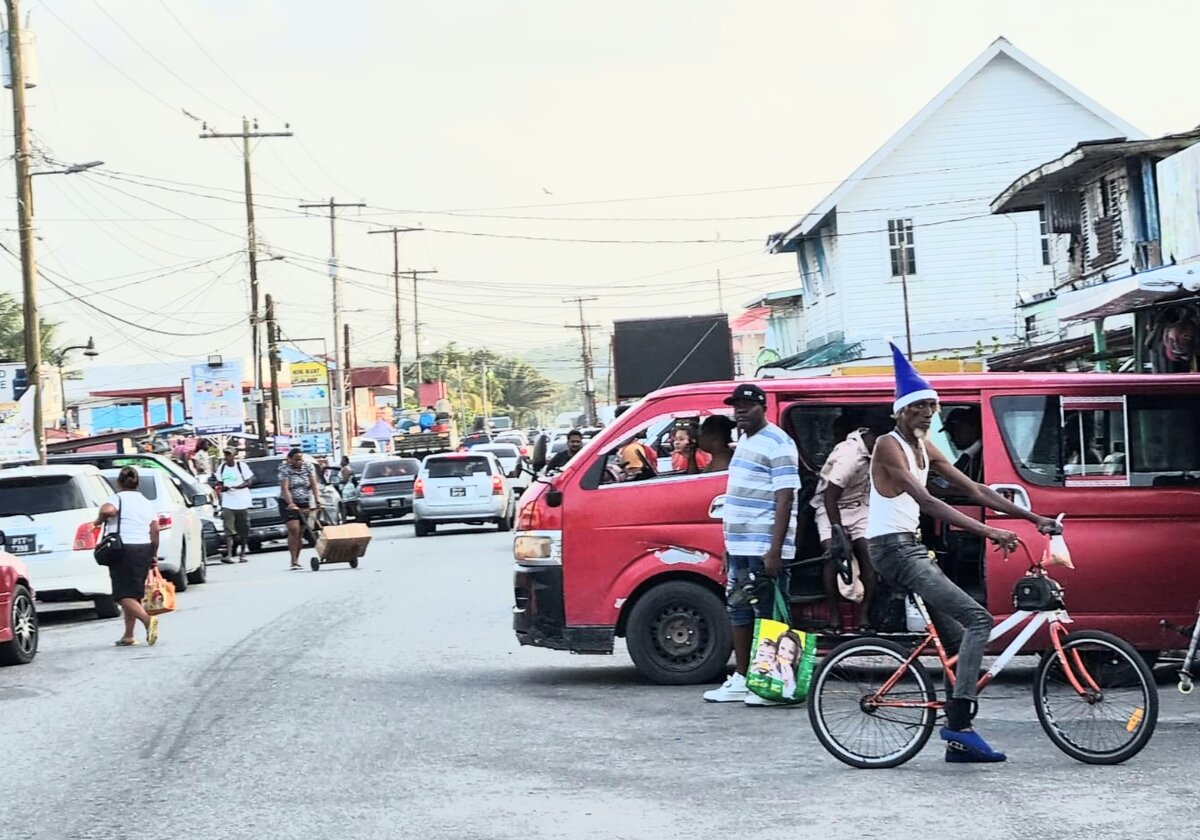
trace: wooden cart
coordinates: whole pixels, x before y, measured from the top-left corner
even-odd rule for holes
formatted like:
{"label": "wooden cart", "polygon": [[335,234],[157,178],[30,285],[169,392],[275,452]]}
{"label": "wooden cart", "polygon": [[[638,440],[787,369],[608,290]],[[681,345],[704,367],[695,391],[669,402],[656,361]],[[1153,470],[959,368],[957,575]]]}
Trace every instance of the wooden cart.
{"label": "wooden cart", "polygon": [[363,522],[341,525],[327,525],[321,528],[316,543],[316,555],[311,558],[310,566],[313,571],[318,571],[321,565],[333,563],[347,563],[352,568],[357,568],[359,559],[364,555],[371,538],[370,529]]}

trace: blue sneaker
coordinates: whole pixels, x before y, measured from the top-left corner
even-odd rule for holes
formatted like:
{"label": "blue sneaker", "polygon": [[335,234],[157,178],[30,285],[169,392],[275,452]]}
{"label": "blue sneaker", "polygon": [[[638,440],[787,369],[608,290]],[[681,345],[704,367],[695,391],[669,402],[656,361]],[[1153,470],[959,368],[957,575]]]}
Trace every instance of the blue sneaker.
{"label": "blue sneaker", "polygon": [[952,730],[943,726],[940,731],[940,736],[947,744],[945,759],[947,763],[993,763],[1006,761],[1007,757],[1004,753],[993,750],[980,735],[973,731],[962,731]]}

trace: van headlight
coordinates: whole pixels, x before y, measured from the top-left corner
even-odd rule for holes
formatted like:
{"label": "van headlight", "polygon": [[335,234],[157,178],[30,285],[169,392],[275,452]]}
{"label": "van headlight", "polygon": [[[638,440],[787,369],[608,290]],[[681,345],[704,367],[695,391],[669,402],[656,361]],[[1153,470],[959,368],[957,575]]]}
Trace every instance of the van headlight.
{"label": "van headlight", "polygon": [[514,537],[513,552],[515,561],[519,565],[532,566],[561,565],[561,531],[531,531],[519,533]]}

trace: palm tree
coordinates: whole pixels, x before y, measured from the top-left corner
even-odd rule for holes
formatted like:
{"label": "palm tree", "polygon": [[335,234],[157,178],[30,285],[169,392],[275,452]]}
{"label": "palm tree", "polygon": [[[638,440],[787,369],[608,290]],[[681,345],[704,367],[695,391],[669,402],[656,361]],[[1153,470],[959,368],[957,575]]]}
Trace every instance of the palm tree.
{"label": "palm tree", "polygon": [[[0,359],[14,361],[23,361],[25,357],[24,348],[24,329],[25,323],[22,303],[11,292],[0,292]],[[52,356],[56,338],[57,323],[39,319],[41,328],[41,337],[42,356],[47,359]]]}

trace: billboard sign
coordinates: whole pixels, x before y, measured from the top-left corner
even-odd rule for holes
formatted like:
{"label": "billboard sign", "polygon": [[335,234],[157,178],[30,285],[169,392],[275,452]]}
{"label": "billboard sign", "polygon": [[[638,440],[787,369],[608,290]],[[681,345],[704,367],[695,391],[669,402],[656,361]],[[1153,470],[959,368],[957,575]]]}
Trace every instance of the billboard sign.
{"label": "billboard sign", "polygon": [[1156,174],[1158,187],[1162,243],[1163,263],[1186,262],[1200,256],[1200,145],[1194,145],[1157,163]]}
{"label": "billboard sign", "polygon": [[290,381],[292,386],[319,385],[328,385],[328,368],[320,362],[306,361],[289,364]]}
{"label": "billboard sign", "polygon": [[240,433],[244,432],[245,423],[242,387],[242,365],[240,359],[215,366],[203,363],[193,365],[186,395],[186,403],[191,412],[193,425],[197,435]]}
{"label": "billboard sign", "polygon": [[321,386],[313,385],[280,389],[280,410],[317,409],[328,408],[329,390],[327,386]]}
{"label": "billboard sign", "polygon": [[31,387],[26,389],[17,402],[6,400],[0,403],[0,463],[37,461],[38,453],[34,437],[34,403],[37,388]]}
{"label": "billboard sign", "polygon": [[16,403],[20,398],[28,384],[25,366],[23,362],[11,363],[0,364],[0,404]]}

